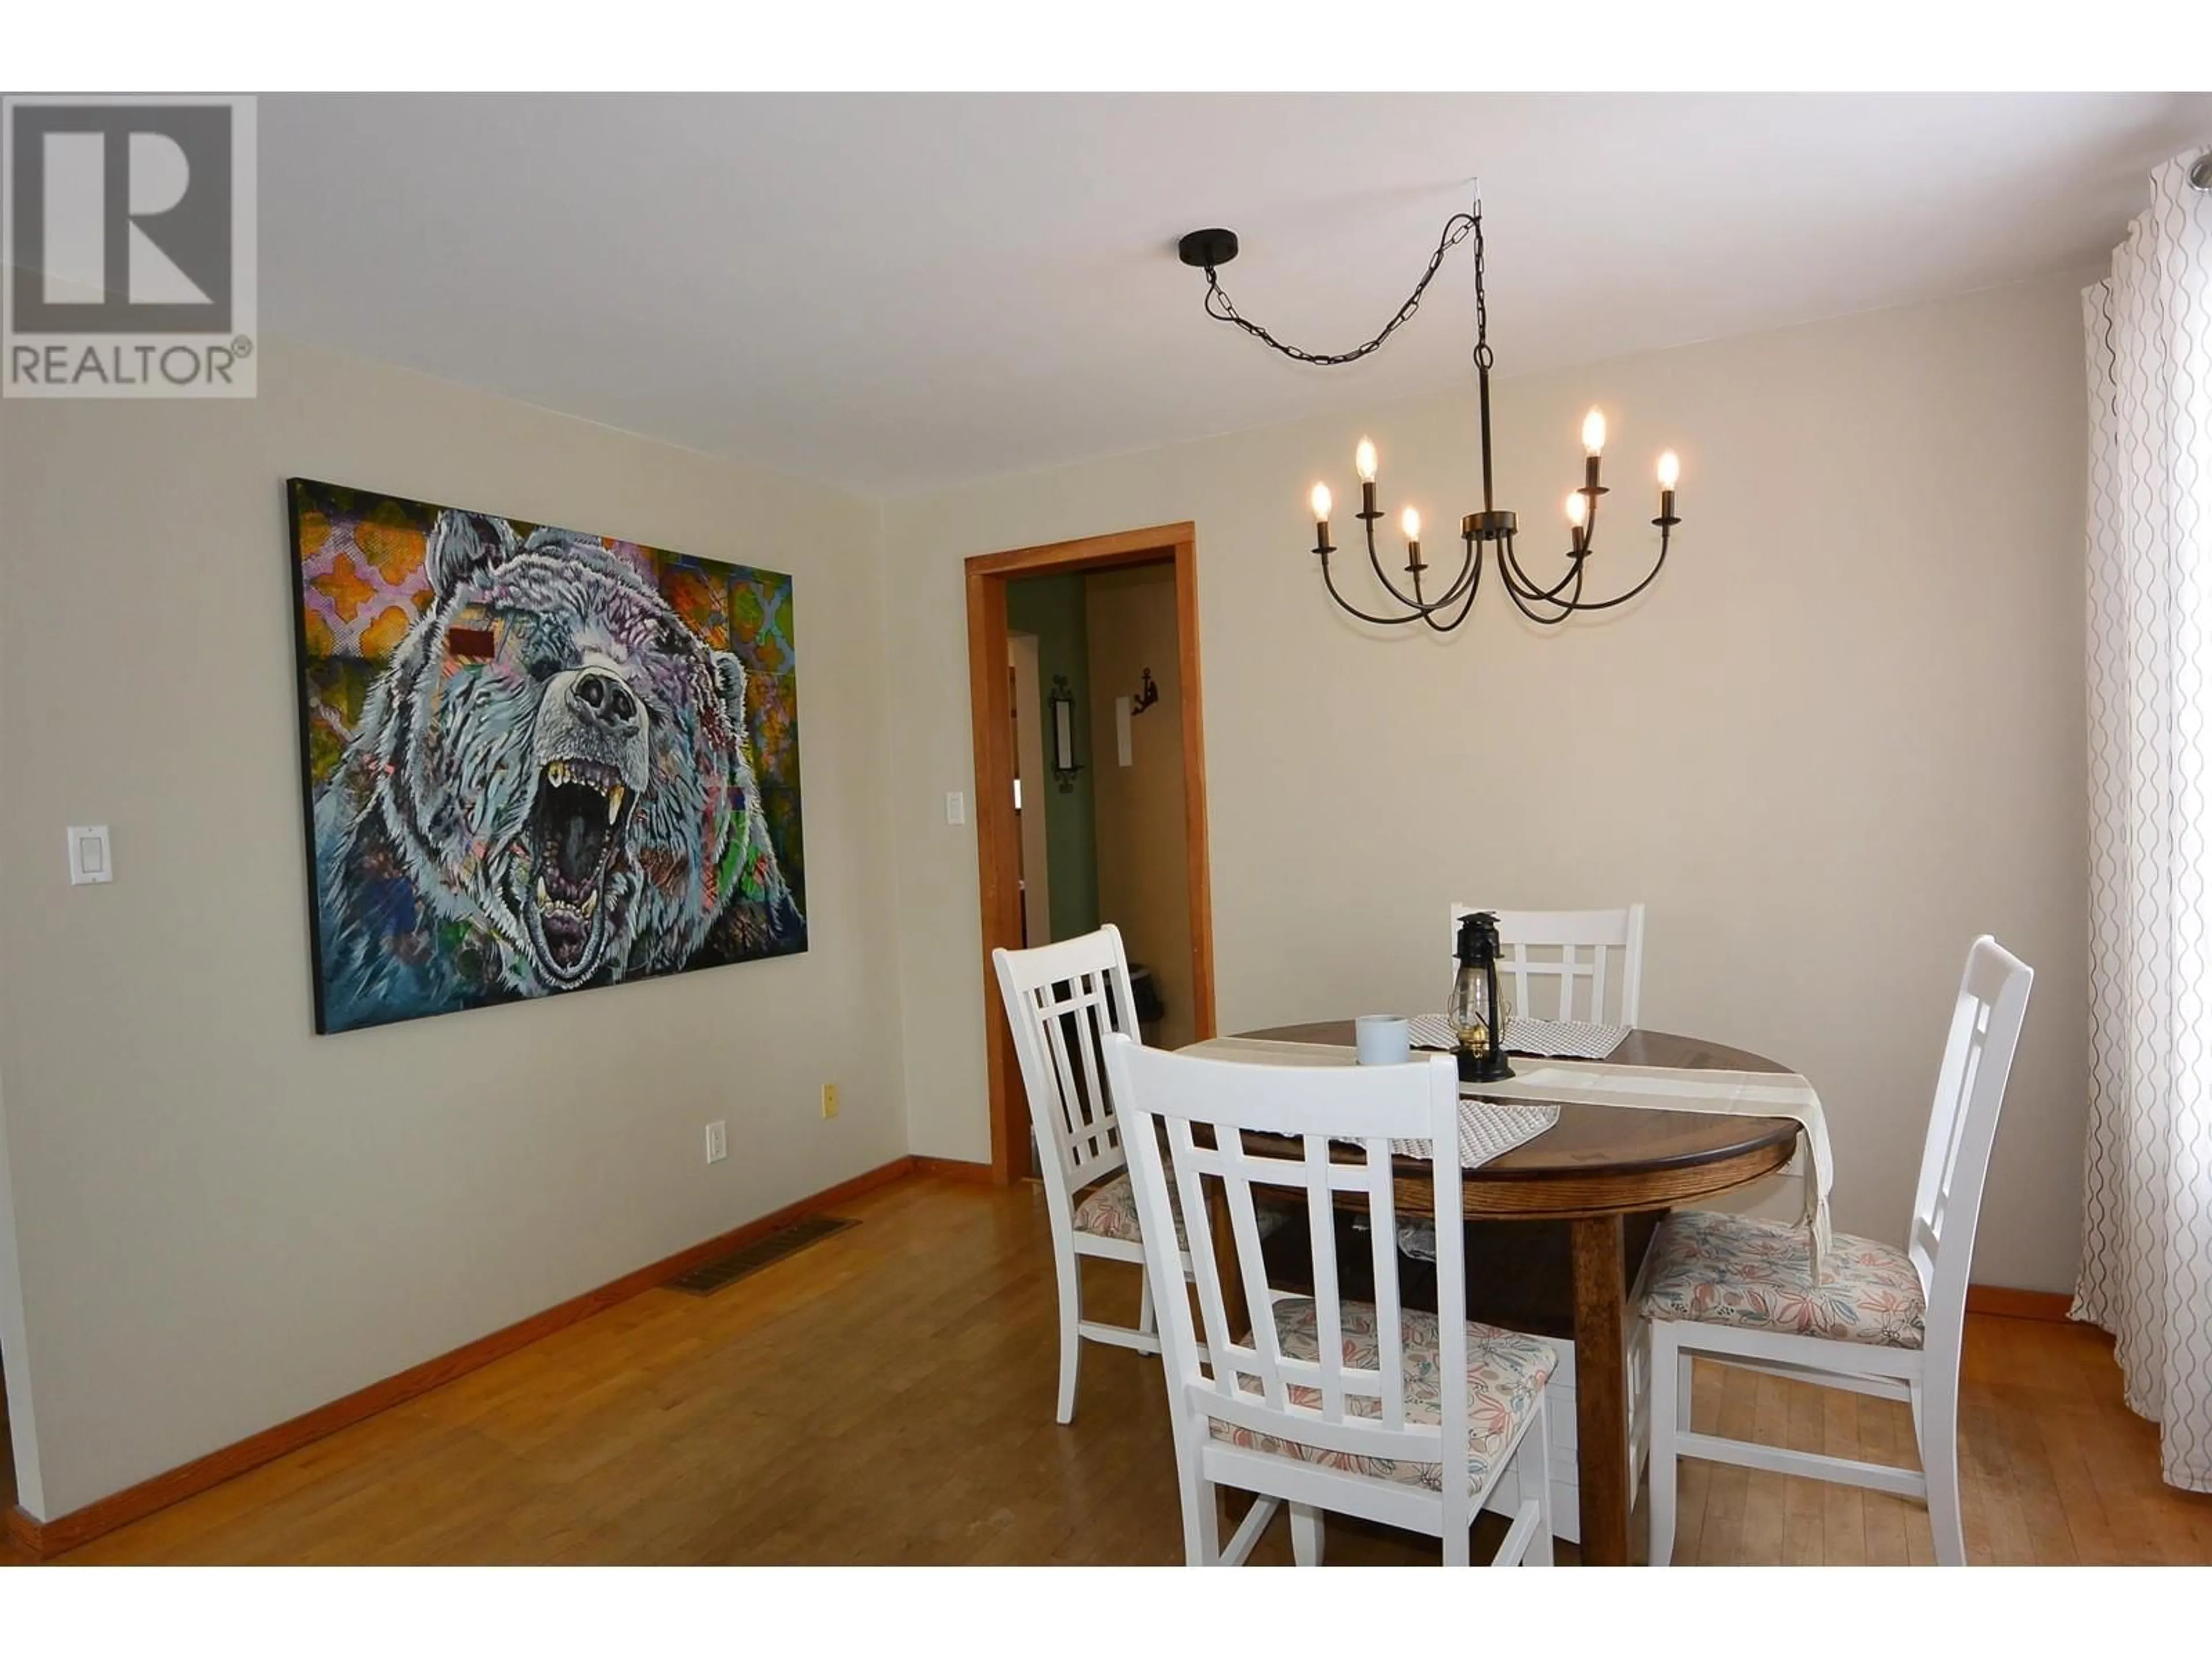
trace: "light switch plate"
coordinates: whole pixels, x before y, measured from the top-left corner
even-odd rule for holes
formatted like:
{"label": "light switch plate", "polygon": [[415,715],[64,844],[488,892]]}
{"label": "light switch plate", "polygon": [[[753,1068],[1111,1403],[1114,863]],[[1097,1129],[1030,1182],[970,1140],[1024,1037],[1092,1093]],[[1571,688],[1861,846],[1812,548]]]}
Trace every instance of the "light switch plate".
{"label": "light switch plate", "polygon": [[966,822],[966,807],[964,792],[947,792],[945,799],[945,821],[948,825],[963,825]]}
{"label": "light switch plate", "polygon": [[71,826],[67,832],[70,884],[106,884],[112,880],[112,855],[107,825]]}
{"label": "light switch plate", "polygon": [[723,1161],[727,1156],[726,1121],[717,1121],[707,1124],[705,1133],[706,1161],[709,1164]]}

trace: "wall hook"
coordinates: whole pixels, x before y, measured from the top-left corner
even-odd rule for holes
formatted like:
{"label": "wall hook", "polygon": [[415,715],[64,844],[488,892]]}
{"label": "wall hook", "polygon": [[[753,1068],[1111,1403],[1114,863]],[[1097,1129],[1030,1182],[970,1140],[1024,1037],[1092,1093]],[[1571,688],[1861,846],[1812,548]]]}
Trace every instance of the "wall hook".
{"label": "wall hook", "polygon": [[1142,670],[1140,689],[1132,700],[1132,714],[1140,714],[1158,702],[1159,694],[1154,679],[1148,667]]}

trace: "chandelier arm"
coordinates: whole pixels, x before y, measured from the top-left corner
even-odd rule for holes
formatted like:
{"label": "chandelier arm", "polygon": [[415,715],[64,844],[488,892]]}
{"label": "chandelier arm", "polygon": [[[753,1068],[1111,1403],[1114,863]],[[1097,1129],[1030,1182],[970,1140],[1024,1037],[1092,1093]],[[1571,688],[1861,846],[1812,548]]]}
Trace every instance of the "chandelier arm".
{"label": "chandelier arm", "polygon": [[1444,592],[1433,601],[1423,600],[1419,569],[1413,571],[1413,586],[1416,600],[1422,600],[1418,608],[1432,628],[1443,632],[1447,632],[1457,623],[1438,625],[1433,620],[1434,615],[1447,609],[1462,597],[1463,585],[1468,584],[1471,572],[1479,579],[1479,571],[1474,563],[1474,544],[1470,539],[1466,545],[1462,568]]}
{"label": "chandelier arm", "polygon": [[1520,565],[1513,548],[1513,538],[1508,536],[1501,544],[1501,569],[1506,572],[1509,590],[1516,586],[1528,599],[1544,602],[1560,603],[1559,595],[1575,583],[1583,562],[1570,556],[1570,567],[1559,581],[1548,589],[1540,587]]}
{"label": "chandelier arm", "polygon": [[[1385,572],[1380,562],[1374,536],[1374,520],[1370,519],[1363,522],[1370,565],[1377,579],[1395,601],[1413,611],[1425,612],[1449,604],[1456,597],[1457,581],[1448,595],[1433,603],[1424,601],[1419,595],[1419,575],[1418,570],[1413,572],[1414,592],[1411,598],[1400,590]],[[1464,566],[1461,576],[1466,574]]]}
{"label": "chandelier arm", "polygon": [[[1425,610],[1438,611],[1448,608],[1461,598],[1465,586],[1471,580],[1480,582],[1480,564],[1476,544],[1471,538],[1466,542],[1462,568],[1447,589],[1432,603],[1425,606]],[[1416,592],[1419,592],[1417,576]]]}
{"label": "chandelier arm", "polygon": [[1447,634],[1455,630],[1468,619],[1480,586],[1483,560],[1479,544],[1470,540],[1468,545],[1472,568],[1472,579],[1468,584],[1465,599],[1457,613],[1450,621],[1441,623],[1425,613],[1424,618],[1432,630],[1439,634]]}
{"label": "chandelier arm", "polygon": [[1650,572],[1634,586],[1616,597],[1602,601],[1580,601],[1578,595],[1573,609],[1581,611],[1600,611],[1616,607],[1637,597],[1656,580],[1662,568],[1667,557],[1670,541],[1669,526],[1662,526],[1660,553]]}
{"label": "chandelier arm", "polygon": [[1553,614],[1543,614],[1522,599],[1519,593],[1508,586],[1507,591],[1517,610],[1532,622],[1545,627],[1555,627],[1565,622],[1574,613],[1571,608],[1564,608]]}
{"label": "chandelier arm", "polygon": [[[1503,586],[1517,609],[1531,621],[1546,627],[1555,627],[1573,615],[1576,608],[1572,601],[1558,597],[1560,591],[1574,582],[1580,568],[1578,561],[1577,570],[1570,572],[1559,586],[1548,592],[1539,592],[1531,586],[1526,597],[1510,579]],[[1560,609],[1556,615],[1543,615],[1534,605],[1546,603],[1559,605]],[[1503,568],[1506,554],[1501,550],[1501,564]]]}
{"label": "chandelier arm", "polygon": [[1381,626],[1401,626],[1420,619],[1425,613],[1416,611],[1402,616],[1392,617],[1376,616],[1361,610],[1346,599],[1335,586],[1328,556],[1324,553],[1321,556],[1322,570],[1327,592],[1341,610],[1364,622]]}

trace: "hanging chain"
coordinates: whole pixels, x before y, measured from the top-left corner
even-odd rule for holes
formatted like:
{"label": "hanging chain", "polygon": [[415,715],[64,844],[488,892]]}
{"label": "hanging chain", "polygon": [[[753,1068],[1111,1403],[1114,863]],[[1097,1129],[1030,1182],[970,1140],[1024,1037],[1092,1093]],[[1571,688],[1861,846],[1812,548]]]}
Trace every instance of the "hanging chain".
{"label": "hanging chain", "polygon": [[1205,266],[1208,288],[1204,306],[1208,314],[1216,319],[1231,323],[1292,361],[1320,366],[1336,366],[1356,362],[1376,351],[1415,313],[1449,252],[1472,234],[1475,237],[1478,318],[1478,362],[1486,356],[1486,314],[1484,307],[1480,197],[1472,213],[1455,214],[1447,223],[1438,244],[1417,285],[1389,323],[1376,336],[1352,349],[1334,353],[1314,353],[1284,343],[1265,328],[1242,316],[1221,284],[1214,266]]}
{"label": "hanging chain", "polygon": [[1486,373],[1493,366],[1493,356],[1486,337],[1487,318],[1486,308],[1486,254],[1481,221],[1481,203],[1478,191],[1471,216],[1474,263],[1477,339],[1473,356],[1478,368]]}

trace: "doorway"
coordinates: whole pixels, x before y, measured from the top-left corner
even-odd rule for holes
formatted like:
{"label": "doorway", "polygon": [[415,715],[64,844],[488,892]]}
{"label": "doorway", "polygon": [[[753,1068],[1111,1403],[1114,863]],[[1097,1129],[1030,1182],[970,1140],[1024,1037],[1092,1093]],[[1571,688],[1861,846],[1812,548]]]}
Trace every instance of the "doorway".
{"label": "doorway", "polygon": [[[1071,757],[1048,738],[1024,765],[1015,702],[1020,672],[1009,636],[1009,590],[1041,577],[1097,576],[1105,672],[1090,688],[1091,708],[1070,722],[1083,738],[1075,757],[1115,826],[1110,846],[1101,825],[1095,886],[1098,917],[1121,926],[1133,960],[1144,958],[1174,1018],[1162,1022],[1161,1040],[1180,1043],[1214,1035],[1215,1017],[1201,696],[1197,634],[1194,526],[1188,522],[972,557],[966,565],[993,1177],[1003,1185],[1029,1173],[1030,1127],[1011,1038],[988,958],[993,949],[1036,944],[1042,911],[1024,907],[1024,828],[1036,842],[1036,805],[1067,779],[1057,766]],[[1082,907],[1081,872],[1053,870],[1050,910],[1063,919]],[[1056,726],[1050,714],[1025,725],[1049,734]],[[1151,881],[1125,867],[1148,858]],[[1015,811],[1016,776],[1023,776],[1024,811]],[[1088,929],[1062,926],[1051,938]]]}

